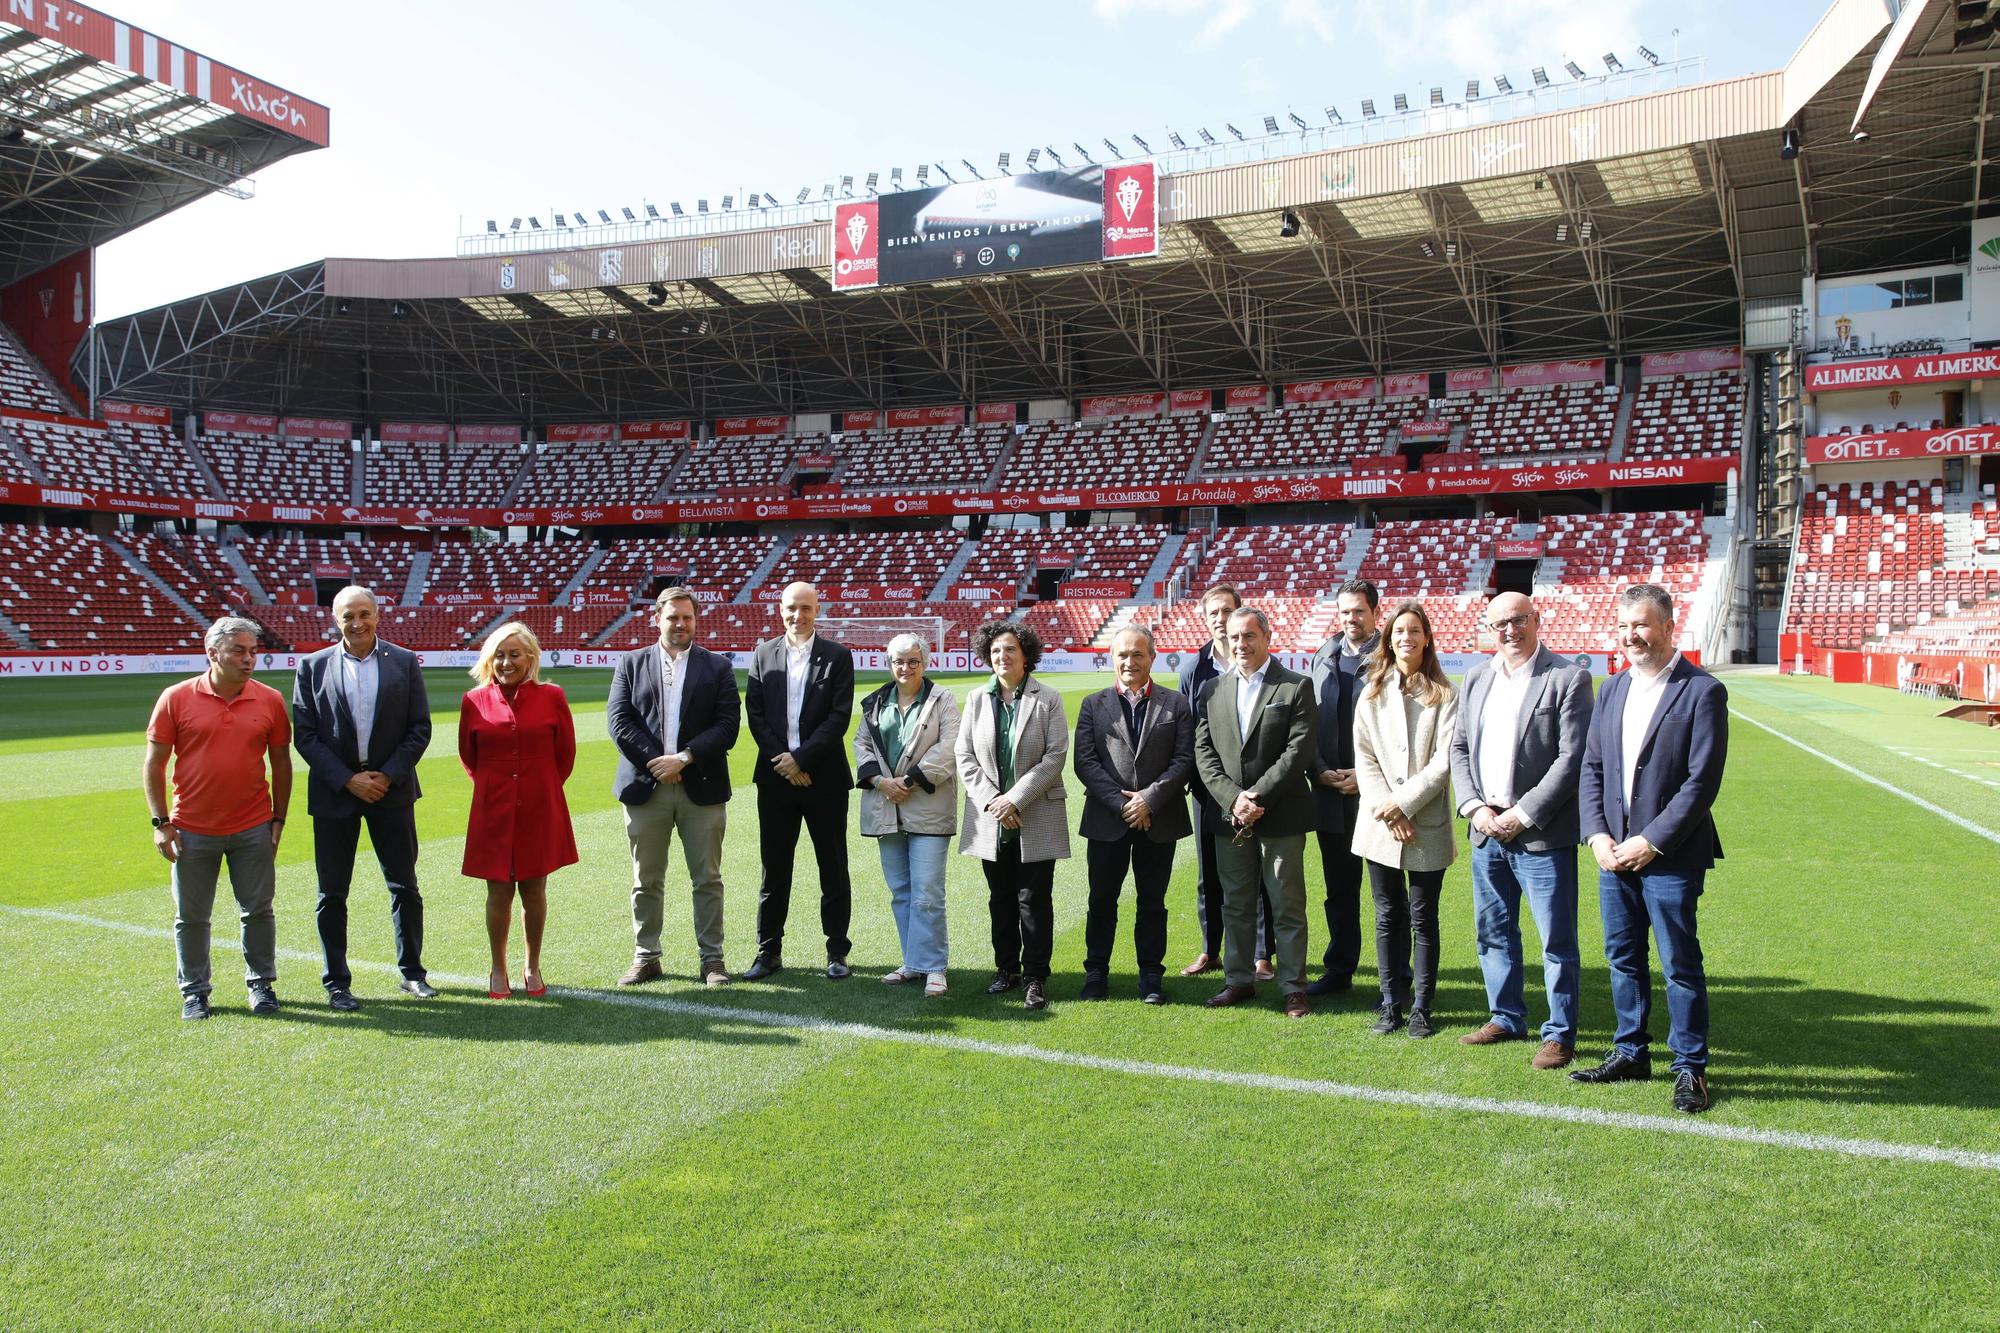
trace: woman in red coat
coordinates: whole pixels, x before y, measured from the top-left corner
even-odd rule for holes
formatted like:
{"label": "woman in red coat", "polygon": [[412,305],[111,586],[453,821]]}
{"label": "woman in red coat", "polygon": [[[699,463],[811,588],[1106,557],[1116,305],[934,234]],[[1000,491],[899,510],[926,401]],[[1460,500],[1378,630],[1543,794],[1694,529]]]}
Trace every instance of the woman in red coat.
{"label": "woman in red coat", "polygon": [[537,639],[525,624],[510,621],[489,634],[470,673],[479,685],[462,696],[458,755],[474,786],[461,873],[487,882],[486,920],[492,959],[489,993],[495,999],[511,995],[506,954],[516,892],[521,899],[526,951],[523,991],[532,998],[547,993],[540,966],[548,874],[579,859],[562,785],[574,769],[576,746],[572,717],[562,688],[538,681],[540,651]]}

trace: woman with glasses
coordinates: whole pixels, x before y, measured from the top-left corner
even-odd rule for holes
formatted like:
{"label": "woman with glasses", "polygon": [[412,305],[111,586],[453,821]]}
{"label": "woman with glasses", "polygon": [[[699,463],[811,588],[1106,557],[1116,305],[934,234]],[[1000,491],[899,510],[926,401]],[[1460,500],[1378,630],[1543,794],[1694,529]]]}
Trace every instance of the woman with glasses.
{"label": "woman with glasses", "polygon": [[1420,602],[1407,600],[1396,608],[1365,668],[1366,681],[1355,710],[1356,775],[1360,807],[1351,849],[1365,859],[1376,910],[1376,941],[1382,998],[1373,1032],[1386,1035],[1407,1023],[1409,1036],[1423,1039],[1435,1033],[1431,1016],[1438,966],[1438,899],[1444,874],[1456,853],[1449,798],[1450,742],[1456,722],[1458,698],[1439,661],[1429,618]]}

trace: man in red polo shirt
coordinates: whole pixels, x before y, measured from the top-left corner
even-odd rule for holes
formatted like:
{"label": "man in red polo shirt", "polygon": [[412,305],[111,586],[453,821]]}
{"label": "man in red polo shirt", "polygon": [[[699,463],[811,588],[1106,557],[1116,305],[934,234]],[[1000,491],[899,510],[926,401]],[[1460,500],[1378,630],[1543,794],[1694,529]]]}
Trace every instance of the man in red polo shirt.
{"label": "man in red polo shirt", "polygon": [[[211,913],[219,874],[225,861],[239,906],[248,998],[252,1014],[271,1015],[280,1008],[275,992],[275,856],[291,791],[290,716],[282,694],[252,679],[260,626],[241,617],[224,617],[210,626],[203,638],[210,668],[202,675],[169,687],[158,699],[148,724],[143,786],[152,817],[155,847],[172,866],[178,982],[183,998],[182,1019],[209,1018]],[[166,796],[168,758],[173,756],[173,803],[169,811]]]}

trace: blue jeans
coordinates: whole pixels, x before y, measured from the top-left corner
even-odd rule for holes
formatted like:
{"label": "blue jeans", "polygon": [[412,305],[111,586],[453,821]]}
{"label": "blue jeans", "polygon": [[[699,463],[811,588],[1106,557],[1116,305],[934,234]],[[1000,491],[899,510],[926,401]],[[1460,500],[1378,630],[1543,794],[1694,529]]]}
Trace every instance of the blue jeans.
{"label": "blue jeans", "polygon": [[948,945],[945,898],[945,868],[950,838],[936,835],[888,834],[878,839],[881,865],[891,896],[892,911],[902,948],[902,967],[907,972],[929,973],[946,971]]}
{"label": "blue jeans", "polygon": [[1672,1069],[1702,1071],[1708,1062],[1708,996],[1696,926],[1696,909],[1706,871],[1685,875],[1650,871],[1640,873],[1600,871],[1600,903],[1616,1021],[1615,1048],[1622,1055],[1635,1056],[1646,1052],[1650,1039],[1647,1027],[1651,1002],[1651,980],[1648,965],[1648,928],[1656,939],[1664,977],[1670,1024],[1668,1046],[1673,1055]]}
{"label": "blue jeans", "polygon": [[1575,1045],[1580,989],[1580,959],[1577,932],[1578,891],[1575,848],[1565,847],[1551,851],[1518,850],[1491,837],[1471,853],[1476,944],[1493,1022],[1519,1036],[1528,1033],[1519,909],[1524,893],[1543,943],[1542,963],[1550,1018],[1541,1027],[1541,1040]]}

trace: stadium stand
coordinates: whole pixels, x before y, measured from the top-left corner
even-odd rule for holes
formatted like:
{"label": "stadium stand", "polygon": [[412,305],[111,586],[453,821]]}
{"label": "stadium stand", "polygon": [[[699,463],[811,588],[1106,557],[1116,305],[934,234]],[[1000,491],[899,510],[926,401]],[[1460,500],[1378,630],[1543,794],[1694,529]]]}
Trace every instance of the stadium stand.
{"label": "stadium stand", "polygon": [[109,423],[107,432],[113,444],[123,448],[144,473],[150,474],[157,484],[149,493],[183,498],[213,498],[214,489],[201,475],[181,438],[166,426],[149,423],[113,421]]}
{"label": "stadium stand", "polygon": [[288,440],[228,432],[198,435],[195,441],[230,500],[249,502],[347,505],[352,503],[351,447],[338,441]]}
{"label": "stadium stand", "polygon": [[1642,381],[1634,406],[1625,457],[1629,460],[1661,458],[1726,456],[1735,454],[1744,412],[1742,377],[1734,370],[1648,378]]}
{"label": "stadium stand", "polygon": [[186,538],[146,532],[117,533],[111,538],[126,549],[134,559],[186,599],[208,621],[250,606],[251,595],[217,554],[214,558],[219,570],[195,553],[198,541],[213,555],[216,543],[210,538]]}
{"label": "stadium stand", "polygon": [[1148,486],[1174,483],[1187,480],[1207,418],[1197,415],[1147,419],[1127,418],[1101,423],[1037,422],[1023,431],[1016,453],[1010,458],[1000,480],[1000,489],[1051,489],[1089,483],[1095,478],[1119,485]]}
{"label": "stadium stand", "polygon": [[5,417],[4,428],[11,432],[25,453],[43,473],[60,484],[95,490],[109,490],[142,495],[163,493],[161,485],[149,471],[140,467],[120,444],[99,427],[81,422],[51,422],[29,417]]}
{"label": "stadium stand", "polygon": [[1463,438],[1455,447],[1496,459],[1534,455],[1606,454],[1611,448],[1619,407],[1619,390],[1614,386],[1575,383],[1485,391],[1448,399],[1436,415],[1440,419],[1463,423]]}
{"label": "stadium stand", "polygon": [[348,542],[277,531],[267,536],[241,538],[233,543],[268,597],[277,598],[287,591],[311,596],[315,588],[315,568],[348,569],[347,575],[330,575],[371,588],[383,603],[399,600],[407,583],[418,546],[411,540],[379,537],[366,542]]}
{"label": "stadium stand", "polygon": [[561,504],[591,501],[609,503],[641,503],[657,498],[684,452],[677,444],[653,441],[624,442],[546,442],[541,444],[513,502],[536,505]]}
{"label": "stadium stand", "polygon": [[0,403],[27,410],[69,416],[77,414],[74,406],[55,390],[37,362],[16,343],[11,332],[0,331]]}
{"label": "stadium stand", "polygon": [[124,555],[101,538],[79,529],[0,523],[0,611],[38,651],[80,650],[110,653],[201,652],[201,632],[173,602],[142,577]]}
{"label": "stadium stand", "polygon": [[1076,580],[1116,580],[1137,583],[1144,577],[1170,532],[1165,524],[1122,524],[1053,528],[992,529],[979,542],[976,552],[958,577],[961,582],[1020,583],[1032,574],[1040,557],[1061,555],[1071,571],[1068,577]]}
{"label": "stadium stand", "polygon": [[800,537],[783,553],[766,584],[777,587],[795,580],[838,585],[916,586],[919,599],[926,598],[963,541],[960,533],[950,529],[939,531],[897,531],[850,533],[812,533]]}
{"label": "stadium stand", "polygon": [[774,495],[783,492],[782,479],[800,455],[826,455],[834,446],[825,434],[793,435],[717,436],[692,453],[673,482],[673,494],[699,496],[726,493],[733,495]]}
{"label": "stadium stand", "polygon": [[593,548],[589,542],[567,541],[545,544],[513,542],[458,542],[440,542],[433,551],[424,594],[425,605],[443,605],[444,599],[474,596],[495,605],[554,604],[558,593],[570,583]]}
{"label": "stadium stand", "polygon": [[[1946,513],[1943,485],[1937,482],[1868,481],[1815,487],[1802,505],[1785,629],[1810,634],[1819,647],[1855,648],[1939,618],[1951,618],[2000,594],[2000,564],[1948,566],[1945,547]],[[1988,496],[1977,506],[1981,533],[1997,521]]]}
{"label": "stadium stand", "polygon": [[1542,617],[1541,633],[1551,650],[1560,652],[1613,651],[1616,646],[1616,597],[1634,582],[1652,582],[1666,589],[1675,599],[1677,618],[1685,621],[1701,588],[1707,560],[1707,536],[1699,512],[1676,512],[1552,515],[1541,520],[1544,554],[1538,569],[1534,596]]}
{"label": "stadium stand", "polygon": [[1414,414],[1410,399],[1309,404],[1221,416],[1203,462],[1203,476],[1217,478],[1272,474],[1291,475],[1315,474],[1347,465],[1354,457],[1390,452],[1398,426]]}
{"label": "stadium stand", "polygon": [[[459,649],[476,645],[478,636],[508,609],[498,605],[474,605],[451,607],[405,606],[384,601],[380,606],[379,635],[391,642],[415,649]],[[316,606],[270,605],[249,608],[245,613],[265,626],[266,639],[281,650],[308,651],[331,644],[338,637],[329,608]]]}
{"label": "stadium stand", "polygon": [[501,504],[525,460],[515,445],[453,445],[431,442],[375,441],[364,452],[364,497],[368,503],[382,505],[492,506]]}
{"label": "stadium stand", "polygon": [[838,446],[845,457],[834,477],[844,492],[945,492],[983,489],[1014,433],[1011,426],[989,424],[976,426],[914,428],[858,432],[845,435]]}

